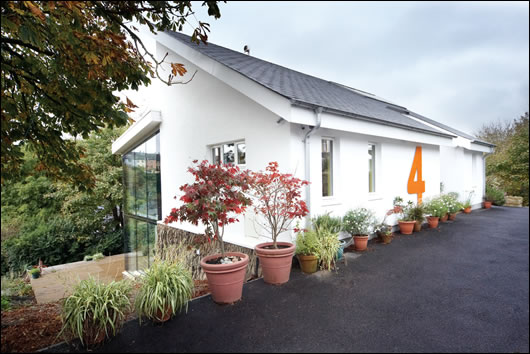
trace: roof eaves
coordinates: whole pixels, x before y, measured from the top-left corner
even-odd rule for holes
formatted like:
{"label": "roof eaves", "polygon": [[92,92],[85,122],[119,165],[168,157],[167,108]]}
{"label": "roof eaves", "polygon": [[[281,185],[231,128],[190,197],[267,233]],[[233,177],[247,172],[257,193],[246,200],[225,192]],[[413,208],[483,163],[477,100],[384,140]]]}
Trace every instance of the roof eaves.
{"label": "roof eaves", "polygon": [[[343,116],[379,124],[389,126],[410,130],[432,135],[450,138],[455,138],[457,135],[452,135],[414,127],[409,126],[396,123],[392,123],[387,121],[371,117],[364,116],[334,109],[330,107],[322,107],[324,111]],[[320,106],[314,104],[301,101],[295,99],[291,99],[291,104],[303,108],[307,108],[314,109],[320,107]]]}

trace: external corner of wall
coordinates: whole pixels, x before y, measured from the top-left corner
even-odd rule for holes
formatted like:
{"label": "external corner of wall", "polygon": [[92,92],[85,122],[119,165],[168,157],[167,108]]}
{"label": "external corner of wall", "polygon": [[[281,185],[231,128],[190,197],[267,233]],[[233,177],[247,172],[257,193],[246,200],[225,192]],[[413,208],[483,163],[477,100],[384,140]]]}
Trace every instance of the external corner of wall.
{"label": "external corner of wall", "polygon": [[149,110],[137,121],[122,134],[112,145],[112,154],[122,154],[126,152],[158,129],[162,121],[162,116],[160,111]]}

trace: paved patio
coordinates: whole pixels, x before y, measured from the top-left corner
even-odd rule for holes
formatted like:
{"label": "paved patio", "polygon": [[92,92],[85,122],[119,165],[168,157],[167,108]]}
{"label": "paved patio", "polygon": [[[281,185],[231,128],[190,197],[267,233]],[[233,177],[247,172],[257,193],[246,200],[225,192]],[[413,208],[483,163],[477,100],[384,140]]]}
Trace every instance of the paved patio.
{"label": "paved patio", "polygon": [[119,335],[100,348],[99,352],[529,352],[529,208],[494,208],[487,210],[478,210],[469,215],[459,214],[455,222],[442,223],[438,230],[426,230],[411,236],[397,236],[390,245],[372,244],[367,252],[345,265],[336,273],[305,275],[293,268],[290,282],[280,287],[270,286],[258,280],[245,285],[242,302],[229,306],[217,306],[209,297],[201,298],[190,303],[189,311],[160,326],[145,322],[140,326],[137,321],[127,323]]}

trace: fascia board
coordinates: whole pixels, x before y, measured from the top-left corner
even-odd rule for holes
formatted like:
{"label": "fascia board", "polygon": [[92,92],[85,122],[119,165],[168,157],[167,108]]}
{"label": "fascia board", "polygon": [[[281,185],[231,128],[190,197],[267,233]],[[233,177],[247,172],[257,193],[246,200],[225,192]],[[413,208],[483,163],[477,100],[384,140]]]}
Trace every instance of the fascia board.
{"label": "fascia board", "polygon": [[291,107],[288,99],[273,91],[261,85],[239,73],[180,42],[180,41],[164,33],[158,33],[154,38],[161,44],[173,51],[199,68],[220,80],[231,87],[285,120],[290,121],[290,115]]}
{"label": "fascia board", "polygon": [[142,118],[137,121],[122,134],[112,145],[112,154],[123,154],[130,150],[158,129],[162,121],[161,113],[158,111],[148,111]]}
{"label": "fascia board", "polygon": [[494,151],[494,147],[481,144],[476,144],[478,143],[471,142],[469,149],[469,150],[482,152],[485,153],[493,153]]}

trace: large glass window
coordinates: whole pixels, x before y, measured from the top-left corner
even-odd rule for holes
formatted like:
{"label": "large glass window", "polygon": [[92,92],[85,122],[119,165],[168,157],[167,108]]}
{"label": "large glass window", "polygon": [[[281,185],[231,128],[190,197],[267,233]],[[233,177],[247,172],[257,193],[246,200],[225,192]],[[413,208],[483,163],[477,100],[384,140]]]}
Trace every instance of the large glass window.
{"label": "large glass window", "polygon": [[322,196],[324,197],[333,196],[333,140],[329,139],[322,139]]}
{"label": "large glass window", "polygon": [[153,136],[123,156],[125,199],[125,247],[127,255],[126,266],[129,271],[145,269],[151,265],[154,253],[156,229],[156,221],[161,219],[160,159],[160,146],[159,133]]}
{"label": "large glass window", "polygon": [[246,165],[246,146],[244,142],[234,142],[215,146],[211,147],[212,158],[212,162],[217,164],[221,163],[228,164]]}
{"label": "large glass window", "polygon": [[369,180],[368,187],[370,194],[376,191],[375,167],[376,151],[376,146],[373,144],[369,144],[368,147],[368,156],[369,174],[368,176]]}

